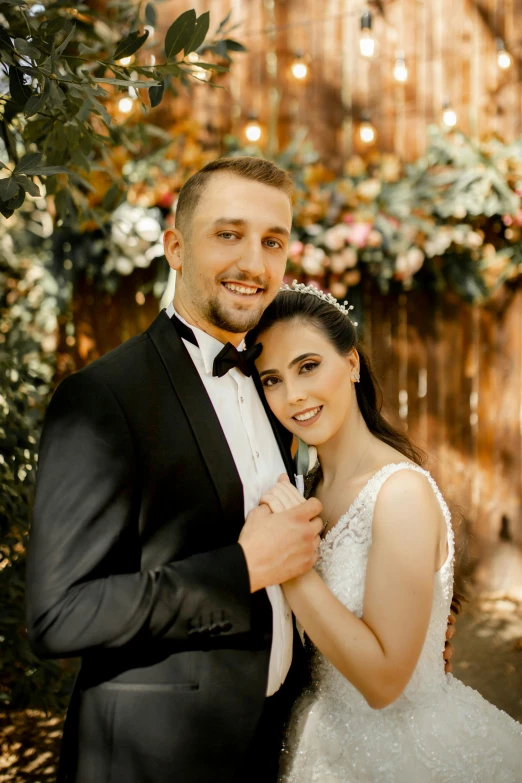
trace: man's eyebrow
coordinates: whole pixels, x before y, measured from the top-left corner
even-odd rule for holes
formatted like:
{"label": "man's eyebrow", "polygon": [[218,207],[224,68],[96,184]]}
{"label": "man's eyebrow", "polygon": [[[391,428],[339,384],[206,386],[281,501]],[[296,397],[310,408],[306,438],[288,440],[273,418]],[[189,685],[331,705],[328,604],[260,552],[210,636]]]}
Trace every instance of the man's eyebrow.
{"label": "man's eyebrow", "polygon": [[[288,366],[289,370],[291,368],[301,361],[309,357],[315,356],[319,356],[318,354],[311,352],[300,355],[291,361]],[[270,370],[265,370],[259,373],[260,378],[265,375],[272,374],[277,374],[279,370],[275,369],[268,369]]]}
{"label": "man's eyebrow", "polygon": [[[247,221],[243,219],[239,218],[234,218],[220,217],[214,221],[213,225],[217,227],[227,225],[233,225],[239,227],[243,227],[247,225]],[[267,229],[266,233],[278,234],[284,236],[289,237],[290,233],[287,228],[279,226],[274,226]]]}

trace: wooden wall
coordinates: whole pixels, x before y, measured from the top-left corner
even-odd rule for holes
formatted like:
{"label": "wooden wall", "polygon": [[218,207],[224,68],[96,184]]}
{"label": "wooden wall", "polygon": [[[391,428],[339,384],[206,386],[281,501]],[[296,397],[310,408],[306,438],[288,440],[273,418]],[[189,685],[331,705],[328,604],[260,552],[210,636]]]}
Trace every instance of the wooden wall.
{"label": "wooden wall", "polygon": [[386,299],[372,289],[366,292],[363,303],[364,338],[382,386],[386,412],[395,423],[406,427],[409,437],[428,454],[427,466],[433,473],[452,508],[461,558],[460,569],[462,577],[472,576],[483,587],[501,592],[522,591],[522,291],[506,289],[486,308],[473,307],[449,296],[436,300],[418,292]]}
{"label": "wooden wall", "polygon": [[[396,297],[383,297],[370,284],[355,302],[363,340],[383,390],[385,412],[394,423],[405,428],[412,439],[427,455],[427,463],[452,507],[460,553],[460,573],[463,578],[471,577],[483,588],[522,595],[522,289],[506,289],[486,308],[473,307],[449,296],[440,299],[414,292]],[[83,283],[75,300],[76,343],[62,352],[62,373],[78,369],[146,328],[158,313],[158,301],[150,294],[140,306],[134,293],[151,275],[151,270],[139,270],[126,279],[113,297]]]}
{"label": "wooden wall", "polygon": [[[211,32],[231,9],[233,19],[241,25],[232,34],[250,48],[248,53],[236,56],[233,71],[223,82],[227,90],[211,90],[198,86],[189,108],[200,121],[211,123],[219,133],[231,131],[241,135],[248,113],[255,110],[267,130],[275,114],[277,118],[276,142],[283,148],[301,127],[307,127],[309,138],[325,160],[340,170],[346,154],[367,149],[359,142],[358,125],[362,113],[368,112],[378,132],[377,144],[380,150],[393,151],[410,161],[425,151],[428,125],[441,123],[443,102],[450,101],[458,116],[458,127],[473,138],[497,134],[509,142],[522,133],[521,57],[522,53],[522,0],[388,0],[364,3],[359,0],[196,0],[193,4],[199,12],[211,10]],[[370,61],[359,54],[360,15],[366,6],[373,10],[376,54]],[[309,54],[310,76],[306,83],[295,82],[288,70],[297,50]],[[187,3],[171,0],[158,6],[162,32]],[[512,57],[512,66],[504,72],[497,66],[495,38],[501,37]],[[410,76],[406,84],[398,84],[392,74],[398,52],[403,51]]]}

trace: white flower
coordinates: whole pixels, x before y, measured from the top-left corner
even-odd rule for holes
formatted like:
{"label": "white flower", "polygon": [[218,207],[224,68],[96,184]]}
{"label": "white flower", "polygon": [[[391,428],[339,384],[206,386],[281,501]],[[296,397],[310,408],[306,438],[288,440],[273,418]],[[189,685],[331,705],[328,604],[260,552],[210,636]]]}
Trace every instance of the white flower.
{"label": "white flower", "polygon": [[324,270],[324,260],[326,255],[324,250],[321,248],[317,248],[313,245],[306,245],[302,261],[302,265],[303,269],[307,274],[312,275],[322,274]]}
{"label": "white flower", "polygon": [[131,274],[134,268],[134,264],[127,258],[123,256],[117,257],[114,262],[114,267],[120,274],[125,275]]}
{"label": "white flower", "polygon": [[347,226],[342,224],[339,224],[327,230],[324,235],[322,241],[330,250],[337,251],[341,250],[344,246],[348,238],[350,232]]}
{"label": "white flower", "polygon": [[424,261],[424,253],[418,248],[414,247],[409,249],[406,253],[402,253],[397,256],[396,263],[396,275],[402,279],[410,278],[421,269]]}

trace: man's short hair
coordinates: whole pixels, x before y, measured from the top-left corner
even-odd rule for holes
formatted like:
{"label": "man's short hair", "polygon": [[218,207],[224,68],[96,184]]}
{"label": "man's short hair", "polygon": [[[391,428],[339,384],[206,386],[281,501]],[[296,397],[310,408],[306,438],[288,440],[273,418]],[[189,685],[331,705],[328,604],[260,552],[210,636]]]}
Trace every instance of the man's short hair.
{"label": "man's short hair", "polygon": [[176,226],[186,237],[189,233],[192,217],[208,182],[214,173],[219,172],[229,173],[240,177],[265,184],[283,191],[291,200],[293,192],[293,182],[289,173],[285,171],[272,162],[258,157],[243,156],[234,158],[222,158],[212,161],[187,180],[179,194],[176,211]]}

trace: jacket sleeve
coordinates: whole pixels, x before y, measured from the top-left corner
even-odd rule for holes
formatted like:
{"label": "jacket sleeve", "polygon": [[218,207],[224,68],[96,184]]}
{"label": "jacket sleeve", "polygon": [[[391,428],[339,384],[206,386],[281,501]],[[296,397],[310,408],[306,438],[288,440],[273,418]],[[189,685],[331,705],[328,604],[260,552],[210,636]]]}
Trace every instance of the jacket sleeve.
{"label": "jacket sleeve", "polygon": [[111,389],[93,374],[80,372],[62,382],[53,396],[46,415],[40,446],[33,519],[27,558],[27,611],[29,642],[39,657],[77,656],[94,649],[119,647],[146,637],[198,645],[199,634],[228,636],[251,631],[251,602],[248,569],[239,543],[193,556],[147,571],[141,571],[139,562],[122,562],[121,552],[139,552],[138,531],[138,487],[135,451],[125,415]]}

